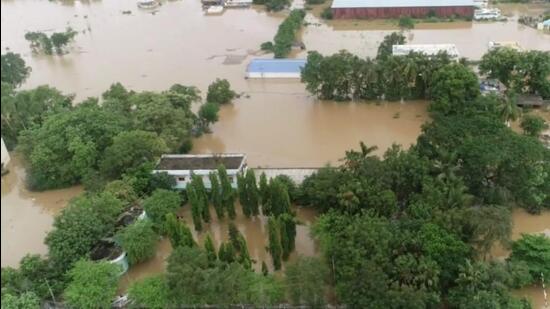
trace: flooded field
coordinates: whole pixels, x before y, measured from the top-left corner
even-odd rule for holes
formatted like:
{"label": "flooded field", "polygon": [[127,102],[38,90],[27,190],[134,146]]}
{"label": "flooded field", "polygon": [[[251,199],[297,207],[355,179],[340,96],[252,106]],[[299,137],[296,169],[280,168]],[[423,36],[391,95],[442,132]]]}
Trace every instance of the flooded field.
{"label": "flooded field", "polygon": [[[261,271],[262,262],[266,262],[270,271],[274,271],[270,254],[265,250],[268,244],[267,218],[262,216],[255,218],[246,218],[243,214],[239,205],[237,208],[237,217],[233,221],[241,233],[245,236],[249,253],[253,263],[253,267],[257,272]],[[166,261],[172,250],[172,248],[168,239],[162,239],[159,243],[157,253],[153,259],[132,267],[121,279],[119,286],[119,291],[124,291],[132,281],[163,272],[166,266]],[[300,220],[301,224],[297,226],[296,245],[296,250],[290,254],[288,261],[290,262],[296,259],[299,255],[306,256],[315,256],[318,252],[318,248],[316,243],[310,236],[310,228],[315,220],[317,214],[313,209],[303,208],[294,208],[298,219]],[[210,209],[212,220],[209,224],[203,225],[203,229],[199,234],[194,230],[194,226],[192,222],[190,207],[186,204],[179,213],[190,228],[196,241],[201,247],[207,234],[211,236],[217,249],[219,249],[220,243],[228,240],[228,228],[230,220],[226,219],[218,220],[212,206]]]}
{"label": "flooded field", "polygon": [[28,253],[37,254],[47,254],[47,246],[43,243],[46,233],[52,228],[53,218],[67,203],[70,199],[80,194],[83,190],[79,186],[66,189],[43,192],[29,192],[24,186],[25,171],[17,157],[13,157],[8,166],[10,173],[2,177],[1,184],[1,266],[17,266],[20,259]]}

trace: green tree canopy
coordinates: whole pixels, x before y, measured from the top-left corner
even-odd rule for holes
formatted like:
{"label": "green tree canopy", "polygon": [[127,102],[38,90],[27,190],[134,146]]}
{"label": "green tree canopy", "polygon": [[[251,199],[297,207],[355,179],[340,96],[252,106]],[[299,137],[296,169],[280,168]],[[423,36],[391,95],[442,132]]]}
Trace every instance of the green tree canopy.
{"label": "green tree canopy", "polygon": [[143,308],[162,309],[167,307],[169,303],[168,285],[164,275],[155,275],[136,282],[131,284],[128,290],[128,298],[132,301],[131,308]]}
{"label": "green tree canopy", "polygon": [[152,258],[155,254],[158,237],[153,228],[152,223],[147,220],[140,220],[126,227],[116,235],[117,242],[118,242],[126,253],[130,264],[134,265]]}
{"label": "green tree canopy", "polygon": [[288,292],[290,299],[294,305],[306,305],[311,308],[323,308],[325,303],[325,282],[327,281],[328,271],[326,264],[317,258],[300,256],[295,262],[286,265],[285,275]]}
{"label": "green tree canopy", "polygon": [[542,275],[546,283],[550,282],[550,239],[544,235],[532,235],[524,234],[521,238],[512,244],[512,252],[509,258],[510,262],[525,262],[532,276],[536,282],[539,282]]}
{"label": "green tree canopy", "polygon": [[106,262],[96,262],[81,260],[80,259],[68,273],[70,281],[64,293],[64,298],[69,306],[76,308],[110,308],[116,294],[118,275],[120,271],[119,266]]}
{"label": "green tree canopy", "polygon": [[176,192],[162,189],[158,189],[153,192],[151,196],[144,200],[143,205],[148,217],[152,220],[154,224],[161,226],[164,221],[166,215],[170,213],[175,213],[181,206],[181,199],[180,195]]}
{"label": "green tree canopy", "polygon": [[27,78],[31,72],[31,68],[26,65],[25,61],[21,58],[20,54],[9,52],[5,54],[1,55],[1,81],[12,85],[16,87],[20,86]]}
{"label": "green tree canopy", "polygon": [[225,79],[217,79],[209,85],[206,100],[207,102],[221,104],[227,104],[238,95],[231,89],[230,82]]}
{"label": "green tree canopy", "polygon": [[532,115],[528,114],[521,118],[520,126],[525,134],[529,136],[538,137],[544,130],[548,129],[548,125],[543,118],[537,115]]}

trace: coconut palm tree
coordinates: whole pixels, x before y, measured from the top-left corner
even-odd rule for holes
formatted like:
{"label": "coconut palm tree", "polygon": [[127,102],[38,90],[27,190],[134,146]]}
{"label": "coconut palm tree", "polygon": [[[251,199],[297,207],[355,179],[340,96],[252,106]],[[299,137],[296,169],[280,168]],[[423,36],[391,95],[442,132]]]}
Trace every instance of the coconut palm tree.
{"label": "coconut palm tree", "polygon": [[510,127],[511,121],[516,121],[519,117],[521,112],[517,106],[517,97],[515,93],[510,93],[507,97],[502,100],[501,99],[500,115],[501,119],[505,122],[508,127]]}

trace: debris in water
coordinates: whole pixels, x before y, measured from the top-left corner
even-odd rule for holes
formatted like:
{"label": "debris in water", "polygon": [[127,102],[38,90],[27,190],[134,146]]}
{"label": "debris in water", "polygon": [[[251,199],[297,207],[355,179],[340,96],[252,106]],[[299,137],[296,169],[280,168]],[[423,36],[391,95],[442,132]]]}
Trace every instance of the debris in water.
{"label": "debris in water", "polygon": [[126,10],[122,11],[122,14],[125,15],[131,15],[132,13],[132,11],[130,10]]}

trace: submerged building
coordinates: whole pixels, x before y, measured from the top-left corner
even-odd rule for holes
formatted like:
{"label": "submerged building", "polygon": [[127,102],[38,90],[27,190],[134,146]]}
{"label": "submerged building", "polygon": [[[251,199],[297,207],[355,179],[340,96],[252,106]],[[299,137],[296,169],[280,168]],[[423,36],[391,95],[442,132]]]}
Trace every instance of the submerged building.
{"label": "submerged building", "polygon": [[474,0],[334,0],[331,7],[333,18],[342,19],[357,19],[370,18],[374,19],[387,18],[399,18],[405,16],[420,18],[431,16],[444,17],[451,17],[455,16],[464,17],[472,17],[475,9]]}
{"label": "submerged building", "polygon": [[253,59],[248,65],[246,73],[246,78],[301,78],[301,71],[306,64],[306,59]]}
{"label": "submerged building", "polygon": [[237,187],[237,175],[246,172],[247,168],[246,159],[246,155],[237,153],[224,153],[222,154],[203,154],[191,155],[171,154],[163,155],[159,161],[153,173],[166,173],[175,179],[177,189],[185,189],[190,182],[192,174],[202,177],[205,187],[210,188],[211,186],[209,178],[209,174],[217,169],[221,164],[225,167],[232,186],[235,188]]}
{"label": "submerged building", "polygon": [[424,54],[428,56],[434,56],[440,53],[444,52],[448,54],[452,59],[458,59],[460,55],[458,50],[455,44],[409,44],[405,45],[392,45],[392,54],[395,56],[404,56],[409,54],[412,52],[420,53]]}

